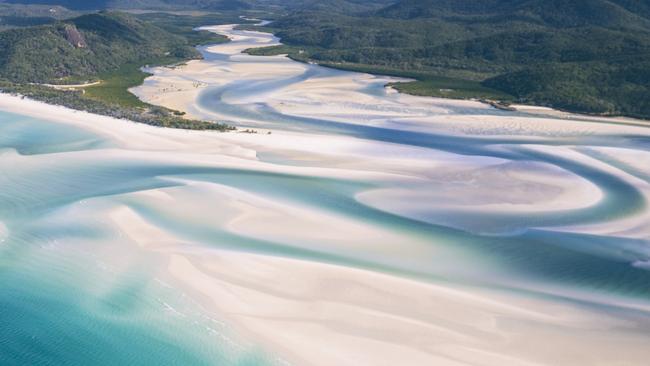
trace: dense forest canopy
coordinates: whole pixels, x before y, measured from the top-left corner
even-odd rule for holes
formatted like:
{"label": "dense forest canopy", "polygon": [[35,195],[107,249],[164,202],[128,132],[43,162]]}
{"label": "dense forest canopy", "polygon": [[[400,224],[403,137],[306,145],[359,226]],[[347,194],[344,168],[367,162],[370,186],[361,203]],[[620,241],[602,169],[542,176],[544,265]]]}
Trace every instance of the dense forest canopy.
{"label": "dense forest canopy", "polygon": [[483,85],[512,95],[519,101],[550,105],[580,112],[616,114],[650,117],[650,69],[648,59],[650,52],[650,2],[637,0],[402,0],[396,3],[374,11],[343,16],[326,12],[311,11],[293,12],[272,24],[271,29],[287,44],[301,50],[303,54],[319,62],[346,65],[369,65],[392,72],[419,72],[425,75],[454,77],[482,81]]}
{"label": "dense forest canopy", "polygon": [[[110,11],[100,11],[64,19],[53,18],[53,23],[38,26],[16,27],[0,33],[0,90],[5,93],[15,93],[34,99],[71,108],[152,125],[177,128],[226,131],[232,129],[225,124],[184,118],[184,113],[144,103],[128,91],[130,87],[139,86],[148,75],[140,69],[145,65],[168,65],[201,57],[195,47],[200,44],[226,42],[226,38],[210,32],[193,30],[199,25],[242,21],[237,14],[176,15],[167,13],[147,13],[136,15]],[[69,85],[66,87],[54,87],[43,83]]]}
{"label": "dense forest canopy", "polygon": [[144,9],[155,8],[159,9],[172,8],[189,8],[210,10],[225,9],[240,9],[249,7],[248,3],[244,1],[234,0],[4,0],[8,3],[58,5],[71,9],[80,10],[126,9]]}
{"label": "dense forest canopy", "polygon": [[[135,62],[166,52],[180,54],[193,52],[172,34],[152,31],[151,24],[125,24],[118,19],[114,30],[102,21],[79,24],[80,20],[69,21],[83,33],[88,33],[88,48],[70,48],[70,42],[61,37],[65,29],[63,19],[81,12],[103,8],[218,11],[224,14],[242,14],[252,11],[276,20],[265,29],[276,33],[287,46],[274,50],[336,67],[413,76],[424,82],[416,88],[405,89],[427,95],[438,95],[436,83],[430,82],[442,76],[480,83],[481,88],[492,88],[517,101],[548,105],[583,112],[650,117],[650,83],[648,59],[650,52],[650,0],[275,0],[0,0],[0,25],[8,28],[41,25],[24,30],[10,30],[0,34],[0,77],[15,80],[47,80],[63,76],[100,72],[125,62]],[[17,6],[34,7],[32,16],[23,17],[4,12]],[[42,3],[55,8],[54,14],[43,13]],[[151,40],[143,47],[134,33]],[[133,26],[133,34],[124,33]],[[94,26],[106,29],[90,29]]]}
{"label": "dense forest canopy", "polygon": [[278,9],[291,10],[319,10],[339,12],[357,12],[376,9],[392,4],[394,0],[0,0],[0,3],[59,5],[70,9],[81,10],[126,9],[149,9],[168,10],[172,9],[185,10],[202,10],[206,11],[215,10],[225,11],[246,10],[254,8],[262,10]]}
{"label": "dense forest canopy", "polygon": [[194,48],[183,38],[165,31],[153,25],[123,14],[106,12],[86,15],[48,25],[8,30],[0,33],[0,77],[16,82],[54,82],[58,79],[72,76],[87,77],[119,67],[125,63],[142,62],[167,55],[186,57],[196,55]]}

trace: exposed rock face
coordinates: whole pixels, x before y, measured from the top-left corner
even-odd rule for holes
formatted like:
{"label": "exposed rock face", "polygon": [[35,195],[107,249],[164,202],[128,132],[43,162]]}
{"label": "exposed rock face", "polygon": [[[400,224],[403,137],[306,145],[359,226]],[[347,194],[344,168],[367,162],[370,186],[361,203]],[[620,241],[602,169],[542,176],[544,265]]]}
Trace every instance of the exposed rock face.
{"label": "exposed rock face", "polygon": [[65,25],[65,34],[66,38],[74,47],[79,48],[86,48],[87,46],[86,42],[83,36],[77,29],[74,25]]}

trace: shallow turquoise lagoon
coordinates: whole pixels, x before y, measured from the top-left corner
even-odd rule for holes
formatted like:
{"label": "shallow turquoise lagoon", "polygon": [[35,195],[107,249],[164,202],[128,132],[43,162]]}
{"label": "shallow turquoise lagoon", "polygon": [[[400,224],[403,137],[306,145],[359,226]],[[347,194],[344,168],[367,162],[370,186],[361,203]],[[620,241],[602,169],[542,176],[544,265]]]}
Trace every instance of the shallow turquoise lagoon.
{"label": "shallow turquoise lagoon", "polygon": [[[0,112],[0,365],[276,365],[283,361],[240,335],[223,319],[209,315],[198,301],[163,279],[168,258],[140,247],[111,225],[108,218],[113,210],[126,207],[150,224],[170,234],[179,244],[208,249],[224,249],[367,269],[425,281],[494,290],[559,301],[594,309],[648,325],[649,313],[615,305],[630,304],[647,307],[650,300],[650,239],[621,232],[597,234],[565,229],[567,225],[601,225],[641,217],[649,210],[642,184],[650,182],[649,171],[601,152],[598,148],[623,148],[645,154],[650,150],[647,137],[623,135],[550,138],[535,143],[546,148],[570,146],[584,156],[580,160],[534,149],[526,137],[447,136],[317,118],[286,116],[264,104],[228,104],[221,99],[226,92],[230,97],[273,90],[312,78],[346,74],[309,65],[306,73],[283,80],[235,83],[204,91],[197,102],[229,116],[255,120],[281,129],[343,135],[359,139],[451,153],[463,157],[489,157],[517,163],[530,163],[531,170],[543,165],[584,179],[599,189],[604,198],[589,207],[552,211],[527,212],[509,211],[491,212],[432,207],[416,216],[362,204],[356,195],[370,190],[402,188],[424,191],[440,190],[446,182],[431,180],[421,183],[384,180],[331,178],[228,167],[198,162],[180,162],[147,152],[124,149],[109,139],[68,125]],[[202,195],[191,184],[205,184],[316,211],[395,234],[403,240],[368,242],[364,237],[352,238],[364,246],[330,246],[301,238],[271,239],[228,230],[219,221],[222,204],[216,200],[200,221],[184,217],[178,208],[204,204]],[[272,165],[305,167],[273,153],[260,153],[260,162]],[[142,192],[162,192],[169,195],[162,201],[143,199]],[[215,53],[208,61],[231,62]],[[379,88],[371,85],[364,92],[379,95]],[[288,233],[300,222],[286,222]],[[174,189],[187,195],[167,194]],[[338,227],[322,227],[336,233]],[[470,109],[461,113],[479,113]]]}
{"label": "shallow turquoise lagoon", "polygon": [[113,145],[90,133],[67,126],[0,112],[0,273],[0,365],[272,365],[278,362],[256,346],[237,339],[230,328],[218,319],[210,318],[198,303],[156,278],[156,270],[165,262],[150,253],[145,253],[113,232],[93,212],[111,208],[108,198],[95,209],[79,210],[85,201],[169,185],[145,173],[139,173],[114,161],[85,160],[77,155]]}

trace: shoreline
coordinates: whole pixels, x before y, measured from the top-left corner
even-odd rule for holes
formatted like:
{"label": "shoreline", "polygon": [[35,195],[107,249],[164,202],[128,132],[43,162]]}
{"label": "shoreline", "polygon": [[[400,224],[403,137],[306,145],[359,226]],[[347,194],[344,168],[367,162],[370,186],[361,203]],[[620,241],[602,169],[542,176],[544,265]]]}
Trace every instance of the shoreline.
{"label": "shoreline", "polygon": [[[332,264],[256,253],[208,248],[199,243],[188,243],[130,210],[119,209],[107,218],[138,245],[168,258],[168,266],[159,276],[202,304],[214,318],[227,320],[237,335],[254,342],[286,364],[321,366],[363,364],[390,366],[406,361],[414,365],[435,363],[442,366],[455,366],[479,363],[484,366],[588,363],[592,365],[607,365],[620,359],[621,349],[627,349],[626,358],[640,365],[649,355],[635,345],[645,342],[643,338],[626,332],[631,323],[616,315],[596,309],[587,310],[570,302],[533,299],[497,291],[432,284],[378,272]],[[256,164],[254,155],[231,155],[237,150],[220,146],[226,144],[260,145],[263,136],[162,129],[0,94],[0,108],[24,115],[80,126],[120,141],[123,148],[139,152],[192,152],[187,158],[195,163],[212,161],[216,153],[220,161],[208,164],[227,164],[226,156],[232,156],[239,167],[246,161]],[[332,217],[290,206],[269,210],[267,203],[258,197],[227,190],[221,186],[201,183],[201,202],[219,202],[223,208],[232,207],[240,211],[235,217],[223,224],[230,231],[251,235],[256,231],[265,237],[282,234],[280,223],[290,217],[301,222],[291,236],[310,238],[318,227],[337,227],[340,234],[367,236],[371,233],[360,228],[345,229],[345,220],[325,225]],[[166,207],[170,205],[182,210],[183,195],[174,199],[174,188],[159,192],[168,199],[162,199],[150,191],[135,193],[135,197]],[[547,350],[568,347],[581,358],[565,356]],[[194,207],[194,215],[198,221],[203,216],[201,207]],[[325,149],[331,148],[336,139],[328,137]],[[269,215],[272,211],[281,216],[272,219]],[[386,233],[374,232],[385,239]],[[344,174],[349,180],[349,169]]]}
{"label": "shoreline", "polygon": [[[357,363],[390,366],[407,360],[412,364],[436,364],[453,366],[480,363],[488,366],[554,364],[575,364],[577,359],[548,352],[540,344],[553,348],[569,347],[583,356],[577,362],[603,366],[620,359],[620,349],[628,349],[627,357],[639,364],[650,356],[633,345],[646,341],[627,332],[628,322],[609,311],[587,310],[570,302],[531,298],[489,290],[432,284],[369,270],[285,257],[207,248],[198,243],[190,248],[172,245],[157,246],[156,242],[165,243],[186,242],[131,211],[119,211],[111,220],[137,244],[168,256],[169,265],[165,270],[165,279],[196,299],[215,317],[228,320],[237,333],[293,364],[320,366]],[[381,161],[373,156],[378,147],[360,149],[361,140],[331,136],[308,138],[302,135],[277,132],[270,137],[263,135],[229,134],[159,128],[0,94],[0,109],[87,128],[119,141],[122,149],[159,154],[173,152],[174,159],[210,166],[226,166],[250,169],[271,169],[258,160],[259,151],[293,150],[290,156],[301,156],[306,151],[319,154],[319,164],[334,151],[346,160],[352,157],[365,163],[357,167],[337,163],[328,169],[278,166],[273,171],[353,178],[352,169],[364,179],[385,170],[408,177],[431,165],[420,165],[418,161],[438,164],[452,158],[437,154],[414,158],[414,154],[424,154],[424,150],[411,148],[398,153],[412,157],[393,166],[385,159],[392,151],[380,143]],[[330,242],[333,236],[347,247],[356,244],[338,236],[387,238],[390,233],[355,226],[346,230],[346,221],[319,212],[305,211],[293,204],[273,208],[266,199],[226,190],[222,186],[201,184],[202,201],[220,203],[223,208],[231,207],[240,213],[224,224],[228,231],[253,237],[286,239],[281,225],[290,217],[296,224],[291,236],[299,240],[314,240],[314,234],[327,227],[337,227],[339,234],[329,233],[324,236]],[[182,195],[170,205],[182,210]],[[588,195],[584,204],[589,205],[601,197]],[[173,199],[173,189],[161,193]],[[200,223],[202,209],[194,207]],[[135,197],[148,197],[149,193],[141,192]],[[570,192],[575,205],[582,204]],[[392,241],[405,242],[395,236]],[[610,342],[614,334],[618,343]],[[620,303],[616,309],[627,309]]]}
{"label": "shoreline", "polygon": [[[396,92],[413,96],[440,99],[461,100],[478,102],[506,112],[517,112],[530,113],[534,115],[556,117],[573,118],[626,120],[632,123],[638,123],[650,127],[650,117],[643,118],[621,114],[609,115],[596,113],[592,114],[588,113],[563,109],[551,106],[532,104],[523,104],[519,102],[508,102],[501,100],[481,97],[465,98],[458,98],[442,96],[433,96],[411,93],[395,88],[393,84],[418,82],[422,80],[414,78],[401,76],[402,71],[394,74],[389,73],[376,73],[368,72],[369,75],[382,76],[406,79],[413,79],[408,81],[386,83],[385,87],[394,89]],[[323,67],[342,71],[363,73],[365,72],[355,70],[354,67],[349,68],[344,65],[338,65],[327,62],[323,63],[310,59],[303,59],[287,54],[276,54],[279,56],[284,56],[294,61],[307,64],[314,64]],[[273,46],[262,46],[243,51],[246,54],[253,55],[247,52],[265,48]],[[275,33],[263,30],[249,30],[273,35],[275,38]],[[289,46],[280,42],[278,46],[296,47],[294,46]],[[404,70],[403,73],[412,73],[413,71]],[[358,66],[374,66],[358,64]],[[349,64],[352,66],[357,66],[356,64]],[[550,111],[546,114],[544,111]]]}
{"label": "shoreline", "polygon": [[[647,303],[635,308],[634,301],[585,290],[591,299],[569,286],[560,289],[546,288],[539,278],[526,282],[532,294],[495,288],[422,281],[325,259],[307,258],[262,249],[218,247],[221,236],[207,235],[204,241],[136,212],[125,200],[118,201],[102,218],[141,249],[163,256],[166,264],[157,273],[183,294],[190,294],[217,319],[224,319],[247,338],[296,366],[364,365],[393,366],[397,364],[514,366],[590,364],[603,366],[618,362],[642,365],[649,359],[648,335],[638,331],[650,326]],[[88,129],[108,138],[118,146],[79,154],[86,159],[134,159],[189,167],[221,168],[294,177],[335,179],[352,183],[368,183],[389,188],[353,201],[359,204],[386,206],[386,212],[404,218],[433,206],[474,212],[528,214],[537,210],[562,213],[591,207],[603,200],[601,188],[585,178],[557,167],[488,156],[476,156],[341,135],[273,129],[273,135],[229,134],[154,127],[0,94],[0,109]],[[298,183],[277,191],[254,190],[245,184],[264,177],[252,175],[239,185],[184,176],[169,172],[174,186],[127,193],[131,201],[167,215],[170,220],[211,232],[224,232],[243,241],[264,242],[286,248],[328,253],[414,268],[423,265],[450,270],[449,277],[479,272],[491,264],[480,261],[461,261],[444,249],[444,237],[424,238],[368,218],[360,219],[345,211],[332,210],[308,192],[301,201]],[[637,133],[636,127],[598,123],[484,114],[486,107],[463,101],[445,102],[400,95],[390,100],[395,110],[361,109],[370,116],[358,123],[382,126],[384,115],[397,115],[401,124],[387,126],[410,131],[438,130],[470,136],[502,136],[532,136],[528,149],[557,137],[558,131],[571,130],[570,136],[607,136],[614,131]],[[333,86],[367,86],[380,77],[325,80],[309,80],[269,91],[282,97],[267,104],[290,116],[313,115],[345,120],[357,115],[358,107],[374,100],[352,88],[344,93]],[[255,65],[222,65],[214,71],[207,62],[197,61],[151,78],[177,86],[166,96],[155,92],[161,85],[139,91],[182,105],[191,114],[198,91],[189,80],[180,85],[178,77],[233,75],[222,81],[290,77],[301,68],[295,65],[275,65],[264,71]],[[643,187],[635,178],[574,151],[571,142],[539,151],[558,154],[588,167],[623,176],[620,180]],[[237,106],[256,103],[269,95],[254,95],[242,102],[245,88],[223,98]],[[624,224],[598,225],[606,234],[623,235]],[[326,102],[327,109],[304,101],[308,97]],[[437,104],[434,119],[425,118],[431,104]],[[230,52],[237,52],[237,45],[220,45]],[[311,179],[306,185],[318,188],[322,182]],[[458,113],[468,107],[477,114]]]}
{"label": "shoreline", "polygon": [[[436,96],[423,96],[401,91],[386,83],[385,88],[400,94],[429,99],[433,101],[438,99],[476,103],[489,106],[497,110],[501,110],[505,112],[516,112],[523,113],[533,116],[569,119],[579,119],[590,122],[615,123],[643,127],[650,127],[650,120],[624,116],[612,116],[593,114],[587,114],[538,105],[519,104],[514,103],[505,108],[497,107],[500,101],[484,100],[473,98],[459,98]],[[200,120],[200,117],[195,117],[186,111],[181,111],[185,114],[177,115],[181,119],[188,122],[202,122],[215,126],[194,128],[167,126],[163,125],[159,126],[188,130],[217,130],[223,132],[236,131],[237,128],[226,123],[213,120],[209,121]],[[83,84],[66,85],[48,84],[37,84],[37,85],[61,91],[84,89],[86,87],[99,85],[103,81],[96,81]],[[184,67],[189,63],[204,60],[200,58],[188,59],[169,64],[151,66],[145,65],[140,69],[171,68]],[[294,58],[287,54],[279,56],[287,57],[295,62],[354,73],[364,73],[356,71]],[[63,104],[51,104],[69,108],[80,111],[102,115],[110,117],[116,117],[112,115],[98,113],[87,109],[79,109]],[[224,43],[213,43],[215,44],[195,45],[197,49],[202,47],[207,48],[222,45]],[[381,74],[367,73],[375,77],[396,77],[389,74]],[[144,81],[139,85],[130,87],[127,92],[134,94],[132,90],[140,88],[144,85]],[[8,91],[2,91],[6,94],[14,94],[20,97],[25,96],[18,92]],[[197,30],[208,30],[214,26],[197,27]],[[147,122],[129,119],[136,123],[140,123],[157,126]],[[227,38],[230,43],[231,38],[223,33],[214,32]],[[242,24],[233,24],[224,26],[231,26],[235,29]],[[270,34],[275,38],[274,34],[261,31],[251,31]],[[250,49],[260,49],[271,46],[262,46]],[[154,75],[147,71],[148,75],[145,80]],[[170,108],[171,112],[182,109]],[[278,45],[283,45],[278,37]],[[244,50],[243,54],[247,54],[248,50]],[[45,103],[50,104],[46,101],[40,100]],[[142,100],[140,96],[135,96]]]}
{"label": "shoreline", "polygon": [[[509,118],[518,118],[523,114],[527,117],[554,120],[570,120],[567,122],[578,122],[597,123],[646,128],[650,126],[650,121],[626,117],[620,117],[598,116],[565,112],[547,107],[512,104],[518,110],[513,113],[505,111],[502,117]],[[210,119],[215,120],[215,117],[207,118],[201,106],[193,104],[202,90],[210,85],[202,84],[198,87],[185,88],[195,90],[188,94],[179,77],[178,83],[172,83],[170,87],[178,88],[178,93],[173,93],[174,97],[162,95],[156,97],[146,90],[148,80],[155,80],[158,76],[152,75],[146,79],[142,86],[129,89],[139,98],[151,104],[164,106],[185,112],[187,117]],[[315,65],[323,68],[347,72],[352,74],[367,75],[376,79],[381,79],[387,77],[391,79],[385,83],[384,89],[389,92],[393,89],[396,94],[407,97],[418,98],[431,105],[440,102],[445,104],[472,107],[478,109],[487,106],[492,109],[499,110],[478,100],[449,98],[414,95],[397,91],[387,85],[394,81],[393,77],[380,74],[361,73],[353,71],[331,68],[326,65],[312,64],[299,60],[295,60],[287,55],[267,56],[251,56],[245,53],[245,48],[229,54],[230,56],[239,55],[262,59],[266,58],[281,57],[294,61],[299,65]],[[200,29],[214,32],[227,37],[231,40],[226,46],[232,46],[232,41],[232,36],[225,33],[218,28],[236,30],[237,24],[201,27]],[[277,45],[281,45],[280,40],[271,33],[252,31],[248,32],[270,35],[273,39],[271,43],[256,46],[257,49]],[[203,60],[194,60],[183,66],[184,70],[190,73],[195,72],[188,66],[199,63]],[[242,127],[260,128],[265,131],[264,126],[247,125]],[[206,50],[224,45],[205,46]],[[541,129],[536,125],[532,131]],[[157,69],[153,68],[149,71]]]}
{"label": "shoreline", "polygon": [[[176,252],[167,248],[163,249],[170,257],[167,282],[175,284],[221,316],[225,316],[239,334],[260,344],[288,364],[317,366],[366,364],[389,366],[408,360],[413,365],[436,363],[445,366],[478,364],[486,366],[515,365],[574,364],[577,358],[565,359],[545,350],[568,347],[581,356],[581,362],[603,366],[620,359],[619,351],[625,342],[641,342],[620,334],[612,345],[613,333],[628,325],[623,321],[596,311],[590,312],[567,303],[526,299],[510,294],[430,284],[366,270],[281,257],[199,247]],[[142,218],[130,212],[122,211],[111,218],[135,241],[145,246],[156,241],[168,242],[167,234],[156,229],[147,230]],[[647,356],[644,351],[627,355],[641,362]],[[563,336],[548,338],[549,328],[559,330]],[[534,361],[524,354],[533,352],[538,358]],[[304,287],[304,283],[323,283],[314,287]],[[598,352],[589,352],[596,343]],[[516,334],[517,342],[510,341]]]}

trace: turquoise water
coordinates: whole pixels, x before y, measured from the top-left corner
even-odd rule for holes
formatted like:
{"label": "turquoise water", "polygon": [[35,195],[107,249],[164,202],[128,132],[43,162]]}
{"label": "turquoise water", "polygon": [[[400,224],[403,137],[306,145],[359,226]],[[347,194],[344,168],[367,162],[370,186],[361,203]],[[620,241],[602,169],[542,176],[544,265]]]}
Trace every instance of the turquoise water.
{"label": "turquoise water", "polygon": [[[585,179],[600,189],[604,199],[585,208],[536,212],[489,212],[430,208],[429,212],[414,218],[372,208],[358,202],[353,194],[371,187],[342,186],[343,182],[324,182],[301,178],[263,175],[251,180],[235,173],[226,175],[194,177],[292,201],[347,215],[352,220],[364,221],[421,239],[430,247],[430,257],[374,258],[367,264],[369,253],[343,252],[348,262],[407,275],[518,289],[530,289],[528,281],[616,296],[632,297],[645,303],[650,297],[650,270],[642,264],[650,259],[650,239],[642,235],[590,234],[566,232],[561,228],[572,225],[593,225],[605,227],[618,220],[641,217],[648,211],[648,201],[641,188],[650,183],[649,171],[633,167],[612,156],[599,153],[595,148],[622,148],[637,151],[640,157],[650,151],[650,139],[647,135],[574,133],[561,134],[531,141],[529,135],[503,137],[499,136],[464,135],[417,131],[366,122],[385,119],[393,123],[391,115],[436,115],[439,111],[425,103],[407,105],[384,92],[385,80],[381,78],[367,83],[357,91],[363,96],[373,96],[377,104],[357,105],[346,121],[339,118],[327,118],[328,112],[335,117],[336,107],[347,108],[354,100],[330,101],[321,107],[319,117],[286,114],[274,107],[285,103],[311,106],[318,102],[298,93],[287,93],[291,86],[304,87],[306,81],[343,78],[354,79],[358,74],[308,64],[273,79],[260,73],[208,87],[198,96],[197,103],[202,108],[246,126],[251,120],[278,129],[350,136],[359,139],[448,152],[468,157],[490,157],[529,165],[531,170],[541,165],[551,166]],[[238,63],[253,63],[262,69],[273,69],[276,64],[296,66],[292,61],[280,58],[239,57],[236,61],[214,48],[201,50],[214,66],[228,66]],[[467,106],[449,108],[457,115],[519,117],[523,122],[532,116],[524,114]],[[600,167],[556,153],[542,152],[529,147],[532,143],[549,147],[568,147],[600,163]],[[283,161],[282,157],[271,153],[258,155],[271,163],[303,166],[308,163],[297,161]],[[409,186],[414,190],[439,190],[445,183],[439,183]],[[227,31],[232,36],[260,37],[241,30]],[[438,264],[447,260],[468,264],[450,268]],[[629,176],[637,177],[642,183],[632,183]],[[420,247],[410,249],[422,254]],[[246,96],[250,102],[239,102]],[[621,126],[635,124],[622,122]]]}
{"label": "turquoise water", "polygon": [[[648,333],[643,324],[650,324],[650,313],[615,305],[634,303],[642,309],[650,304],[650,238],[614,230],[602,234],[564,230],[565,225],[615,226],[619,220],[644,218],[648,209],[645,188],[650,181],[650,171],[597,150],[606,147],[625,148],[643,154],[650,152],[650,140],[645,135],[564,136],[535,141],[545,147],[569,147],[600,164],[533,149],[527,137],[452,136],[329,119],[285,115],[263,103],[229,104],[222,98],[276,91],[313,78],[342,77],[347,73],[309,65],[304,73],[277,80],[238,81],[204,91],[196,103],[234,118],[254,120],[279,129],[308,131],[448,153],[465,158],[489,157],[527,166],[532,171],[546,166],[585,179],[600,189],[604,199],[585,208],[535,212],[464,210],[433,204],[418,215],[407,215],[391,207],[382,209],[361,203],[357,194],[376,189],[403,189],[426,192],[444,189],[448,182],[432,179],[417,182],[385,179],[345,179],[285,173],[219,167],[217,156],[213,164],[183,161],[121,147],[110,139],[67,125],[0,112],[0,365],[276,365],[284,361],[242,336],[224,318],[206,310],[198,299],[164,278],[169,259],[164,252],[141,247],[110,222],[110,213],[125,206],[149,224],[168,233],[181,251],[223,249],[367,269],[430,282],[490,289],[561,301],[639,323],[640,333]],[[343,218],[347,221],[396,234],[390,239],[350,238],[356,245],[331,245],[315,237],[274,239],[223,228],[221,214],[229,209],[224,201],[197,188],[201,184],[234,190],[231,196],[250,195]],[[272,153],[258,155],[261,161],[279,167],[308,165]],[[207,62],[231,63],[229,56],[205,51]],[[503,112],[464,108],[454,112],[469,115],[483,113],[506,116]],[[384,85],[371,84],[362,92],[381,98]],[[302,222],[287,216],[286,227],[288,233]],[[166,192],[165,199],[147,199],[143,193]],[[322,223],[322,232],[339,232],[340,228]]]}
{"label": "turquoise water", "polygon": [[[606,198],[592,207],[555,213],[486,215],[476,212],[446,213],[453,226],[413,219],[363,205],[355,199],[355,194],[369,189],[392,186],[390,182],[353,181],[175,163],[138,158],[138,152],[117,157],[102,154],[103,149],[115,147],[108,140],[71,127],[4,113],[0,115],[4,133],[0,147],[0,220],[5,228],[0,236],[0,363],[8,365],[111,365],[120,364],[143,365],[265,365],[279,362],[254,345],[227,341],[232,329],[221,319],[211,319],[199,305],[156,277],[157,268],[165,267],[165,257],[137,247],[105,224],[103,213],[124,204],[152,224],[166,229],[182,242],[200,243],[207,248],[218,248],[305,259],[367,269],[430,281],[488,287],[543,296],[531,283],[540,283],[566,289],[569,294],[577,290],[617,299],[629,299],[643,303],[650,301],[650,270],[631,264],[648,260],[648,240],[555,231],[553,226],[602,222],[636,215],[647,208],[639,189],[614,175],[567,159],[518,148],[506,153],[512,158],[520,156],[561,167],[594,182],[603,192]],[[369,224],[403,235],[404,243],[377,243],[376,253],[360,248],[328,247],[302,241],[277,242],[234,233],[202,221],[182,220],[173,203],[156,204],[131,194],[156,189],[192,189],[182,181],[218,184],[347,217],[351,221]],[[397,245],[403,247],[403,256],[385,256],[380,249]],[[602,307],[576,296],[565,299],[591,307]],[[489,150],[474,142],[476,148],[489,157]],[[650,320],[644,312],[637,316]]]}
{"label": "turquoise water", "polygon": [[[98,158],[80,159],[79,154],[113,146],[100,137],[70,127],[6,113],[0,113],[0,209],[0,221],[4,227],[0,234],[0,365],[271,365],[277,362],[255,346],[235,342],[231,329],[220,321],[209,317],[195,302],[156,278],[154,270],[165,262],[150,252],[144,252],[106,227],[101,218],[92,213],[110,209],[111,203],[101,198],[170,185],[124,162]],[[85,200],[98,200],[97,207],[83,209]]]}

